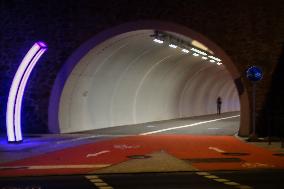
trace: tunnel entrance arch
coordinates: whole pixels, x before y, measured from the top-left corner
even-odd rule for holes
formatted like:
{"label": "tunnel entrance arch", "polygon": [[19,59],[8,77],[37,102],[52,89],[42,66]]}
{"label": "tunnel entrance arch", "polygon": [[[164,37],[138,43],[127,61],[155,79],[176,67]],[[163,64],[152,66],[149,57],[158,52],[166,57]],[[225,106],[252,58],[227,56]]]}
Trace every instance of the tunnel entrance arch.
{"label": "tunnel entrance arch", "polygon": [[[220,58],[225,66],[236,85],[239,92],[240,107],[241,117],[240,125],[239,134],[244,136],[249,134],[249,123],[250,117],[248,104],[248,96],[245,89],[241,86],[240,79],[240,75],[234,64],[231,60],[221,48],[205,37],[200,34],[185,27],[171,23],[160,22],[154,21],[141,21],[139,22],[129,23],[112,28],[97,35],[92,38],[83,44],[70,56],[57,76],[51,94],[49,106],[49,130],[54,133],[58,133],[62,131],[60,131],[59,117],[60,109],[60,99],[62,95],[64,87],[70,75],[76,66],[86,54],[90,51],[95,47],[103,43],[108,40],[117,36],[122,36],[127,33],[137,31],[147,31],[151,30],[156,31],[165,31],[174,33],[194,39],[206,45],[206,47],[214,52],[215,55]],[[86,93],[82,95],[88,95]]]}

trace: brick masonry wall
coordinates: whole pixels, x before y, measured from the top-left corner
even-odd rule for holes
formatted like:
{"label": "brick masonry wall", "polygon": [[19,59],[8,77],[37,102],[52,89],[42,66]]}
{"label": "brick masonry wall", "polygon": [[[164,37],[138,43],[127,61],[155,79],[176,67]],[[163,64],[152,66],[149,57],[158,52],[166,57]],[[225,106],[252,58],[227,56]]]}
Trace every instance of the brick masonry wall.
{"label": "brick masonry wall", "polygon": [[[176,23],[185,26],[206,36],[220,46],[231,58],[242,75],[242,80],[249,93],[252,87],[245,77],[245,69],[251,65],[258,65],[264,69],[264,79],[259,84],[257,90],[257,112],[263,112],[266,98],[270,88],[270,84],[273,72],[279,59],[284,38],[284,4],[279,0],[262,1],[256,0],[241,0],[237,1],[229,0],[177,0],[173,1],[141,0],[137,1],[131,0],[106,0],[102,1],[94,0],[48,0],[37,1],[31,0],[1,0],[0,10],[0,132],[5,132],[5,119],[6,103],[10,84],[20,62],[35,40],[44,40],[48,45],[49,49],[32,73],[31,78],[26,89],[23,108],[23,131],[30,133],[43,133],[48,132],[47,121],[48,115],[47,111],[50,92],[56,75],[66,60],[72,53],[81,44],[98,33],[114,26],[132,21],[143,20],[158,20]],[[264,127],[261,123],[259,127]]]}

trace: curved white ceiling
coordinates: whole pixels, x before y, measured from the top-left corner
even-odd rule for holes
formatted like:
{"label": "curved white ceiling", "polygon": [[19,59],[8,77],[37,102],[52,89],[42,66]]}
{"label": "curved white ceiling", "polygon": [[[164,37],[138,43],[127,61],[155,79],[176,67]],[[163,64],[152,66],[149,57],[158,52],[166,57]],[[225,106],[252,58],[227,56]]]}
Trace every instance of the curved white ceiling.
{"label": "curved white ceiling", "polygon": [[154,32],[150,30],[140,30],[123,34],[110,39],[90,50],[78,63],[69,77],[64,87],[60,102],[59,120],[61,133],[74,132],[114,126],[140,123],[154,121],[201,115],[212,114],[216,113],[216,100],[219,95],[223,98],[222,111],[239,111],[239,99],[238,94],[232,79],[223,65],[219,66],[215,63],[211,63],[200,58],[184,53],[179,49],[170,48],[167,44],[156,44],[150,36]]}

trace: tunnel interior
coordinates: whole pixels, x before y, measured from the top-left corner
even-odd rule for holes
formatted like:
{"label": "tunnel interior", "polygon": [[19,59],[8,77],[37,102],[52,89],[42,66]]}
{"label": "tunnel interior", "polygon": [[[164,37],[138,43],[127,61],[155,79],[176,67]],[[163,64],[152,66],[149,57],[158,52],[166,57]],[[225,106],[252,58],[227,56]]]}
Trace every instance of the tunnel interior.
{"label": "tunnel interior", "polygon": [[[159,32],[147,29],[128,32],[115,36],[95,46],[90,50],[79,60],[66,81],[60,98],[59,111],[59,125],[61,133],[67,133],[91,130],[110,127],[181,118],[204,115],[216,114],[216,100],[219,95],[222,99],[222,112],[240,111],[239,95],[231,75],[226,68],[223,62],[209,58],[210,56],[214,56],[214,52],[199,42],[186,36],[170,32],[163,31]],[[162,42],[154,41],[159,37]],[[178,45],[170,48],[170,44]],[[202,52],[208,54],[203,56]]]}

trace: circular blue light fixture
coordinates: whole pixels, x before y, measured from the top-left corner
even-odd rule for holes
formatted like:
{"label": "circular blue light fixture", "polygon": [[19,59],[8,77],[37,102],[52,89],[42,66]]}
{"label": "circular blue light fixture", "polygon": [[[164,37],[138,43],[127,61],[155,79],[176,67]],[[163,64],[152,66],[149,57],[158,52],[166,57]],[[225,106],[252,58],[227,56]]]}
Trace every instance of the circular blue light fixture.
{"label": "circular blue light fixture", "polygon": [[255,66],[252,66],[248,68],[246,72],[246,74],[247,78],[251,81],[256,82],[261,80],[263,76],[263,72],[262,71],[259,67]]}

